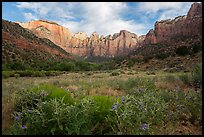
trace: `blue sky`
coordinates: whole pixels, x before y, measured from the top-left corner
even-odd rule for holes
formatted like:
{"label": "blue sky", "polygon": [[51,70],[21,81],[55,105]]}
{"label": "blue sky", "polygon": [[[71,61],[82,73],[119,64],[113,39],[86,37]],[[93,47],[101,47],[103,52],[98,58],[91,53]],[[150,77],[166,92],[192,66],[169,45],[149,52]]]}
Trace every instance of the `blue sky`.
{"label": "blue sky", "polygon": [[186,15],[191,6],[192,2],[128,2],[130,3],[122,2],[2,2],[2,18],[6,20],[12,21],[16,21],[25,22],[33,20],[43,19],[56,22],[59,24],[64,26],[69,29],[74,33],[79,32],[84,32],[90,35],[94,32],[96,32],[100,35],[106,36],[109,34],[114,35],[112,34],[117,33],[121,30],[126,30],[134,33],[138,35],[142,35],[147,33],[150,29],[154,28],[155,21],[167,19],[172,19],[177,16]]}

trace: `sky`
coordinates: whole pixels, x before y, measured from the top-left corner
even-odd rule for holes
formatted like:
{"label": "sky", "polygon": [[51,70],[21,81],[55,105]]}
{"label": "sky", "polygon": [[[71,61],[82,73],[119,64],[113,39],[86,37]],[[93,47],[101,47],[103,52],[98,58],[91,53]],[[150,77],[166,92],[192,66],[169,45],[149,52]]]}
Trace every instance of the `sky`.
{"label": "sky", "polygon": [[193,2],[2,2],[2,18],[9,21],[14,21],[27,22],[33,20],[43,19],[44,20],[53,21],[69,29],[73,33],[84,32],[90,36],[93,32],[97,32],[100,36],[103,35],[105,36],[120,32],[120,30],[126,30],[136,34],[139,36],[141,35],[145,35],[149,30],[154,28],[154,22],[167,19],[173,19],[177,16],[181,16],[186,15],[190,7]]}

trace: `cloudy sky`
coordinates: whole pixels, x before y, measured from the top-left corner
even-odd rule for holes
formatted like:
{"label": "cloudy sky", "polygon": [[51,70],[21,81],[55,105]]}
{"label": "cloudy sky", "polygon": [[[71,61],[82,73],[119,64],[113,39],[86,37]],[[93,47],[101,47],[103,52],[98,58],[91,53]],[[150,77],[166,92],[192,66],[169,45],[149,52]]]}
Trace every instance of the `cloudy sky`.
{"label": "cloudy sky", "polygon": [[57,22],[57,23],[70,29],[72,33],[81,32],[86,32],[90,36],[94,31],[101,35],[107,36],[109,34],[114,35],[112,34],[117,33],[121,30],[126,30],[134,33],[138,35],[146,34],[150,29],[154,28],[154,24],[156,20],[172,19],[177,16],[186,15],[191,6],[192,2],[132,2],[128,3],[124,2],[2,2],[2,18],[6,20],[12,21],[16,21],[25,22],[33,20],[42,19]]}

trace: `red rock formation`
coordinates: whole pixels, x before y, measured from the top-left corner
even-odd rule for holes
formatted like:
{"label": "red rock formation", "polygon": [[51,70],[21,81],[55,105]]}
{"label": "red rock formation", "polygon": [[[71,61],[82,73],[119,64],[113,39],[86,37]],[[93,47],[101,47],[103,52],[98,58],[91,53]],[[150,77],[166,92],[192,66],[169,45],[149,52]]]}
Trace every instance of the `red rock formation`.
{"label": "red rock formation", "polygon": [[155,24],[155,26],[154,30],[151,30],[148,32],[144,43],[147,44],[163,43],[167,44],[171,44],[174,42],[182,40],[189,37],[200,35],[202,36],[202,4],[200,3],[196,3],[192,4],[190,9],[187,15],[183,16],[176,17],[176,18],[172,20],[170,19],[161,21],[157,21]]}
{"label": "red rock formation", "polygon": [[103,36],[99,37],[99,35],[95,32],[89,37],[84,33],[80,32],[75,34],[72,36],[71,32],[67,29],[55,23],[41,20],[37,21],[33,21],[26,23],[18,23],[22,26],[29,29],[39,36],[44,38],[48,38],[57,45],[64,49],[68,52],[81,56],[101,56],[112,57],[116,56],[127,55],[130,51],[134,50],[138,47],[143,46],[147,44],[154,44],[158,43],[171,44],[177,41],[181,41],[183,39],[194,36],[198,35],[202,35],[202,3],[193,3],[187,15],[185,16],[179,16],[172,20],[170,19],[161,21],[157,21],[155,24],[154,30],[152,29],[148,32],[146,36],[144,35],[139,37],[135,34],[129,32],[125,30],[121,30],[119,33],[115,33],[113,36],[109,35],[105,37]]}
{"label": "red rock formation", "polygon": [[45,53],[49,53],[53,55],[57,55],[67,59],[73,59],[73,57],[69,54],[65,52],[65,51],[61,49],[61,50],[56,47],[58,46],[51,42],[51,43],[45,41],[45,39],[41,39],[37,37],[32,33],[19,26],[18,24],[7,21],[2,19],[2,42],[8,42],[15,45],[17,47],[22,49],[31,50],[38,49],[36,50],[42,51]]}
{"label": "red rock formation", "polygon": [[71,39],[72,34],[71,33],[68,29],[57,24],[57,23],[45,21],[46,20],[39,20],[37,21],[31,21],[26,23],[22,23],[18,22],[17,23],[23,27],[28,29],[30,30],[39,37],[43,38],[47,38],[57,45],[61,47],[61,48],[65,48],[69,43]]}
{"label": "red rock formation", "polygon": [[42,20],[37,20],[39,21],[31,21],[26,23],[22,23],[18,22],[21,26],[30,30],[35,34],[40,37],[49,39],[54,43],[62,48],[68,52],[71,53],[81,56],[101,56],[112,57],[121,55],[125,55],[127,54],[136,47],[137,47],[139,42],[140,44],[144,39],[144,37],[139,37],[135,34],[121,29],[120,33],[115,33],[113,36],[109,35],[105,37],[103,36],[99,37],[99,36],[95,31],[89,38],[86,33],[80,32],[77,33],[72,36],[70,31],[67,29],[55,23]]}

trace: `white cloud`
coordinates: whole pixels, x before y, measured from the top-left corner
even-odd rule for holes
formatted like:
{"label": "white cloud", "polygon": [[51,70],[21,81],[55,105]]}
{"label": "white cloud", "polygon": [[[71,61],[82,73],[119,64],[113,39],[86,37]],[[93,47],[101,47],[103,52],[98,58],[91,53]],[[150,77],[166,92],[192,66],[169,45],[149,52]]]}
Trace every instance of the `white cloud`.
{"label": "white cloud", "polygon": [[144,13],[150,17],[153,16],[158,16],[159,14],[158,20],[168,19],[171,18],[175,18],[176,16],[185,15],[186,15],[190,7],[193,2],[144,2],[139,4],[139,11],[146,12]]}
{"label": "white cloud", "polygon": [[38,17],[39,18],[47,18],[51,17],[60,18],[73,19],[72,13],[67,10],[67,8],[69,8],[67,4],[66,5],[62,3],[58,2],[47,2],[49,3],[45,2],[17,2],[16,7],[20,8],[21,9],[25,9],[30,10],[35,13]]}
{"label": "white cloud", "polygon": [[[34,2],[28,3],[30,2],[18,2],[16,6],[19,8],[24,9],[30,10],[35,13],[35,15],[39,18],[43,19],[44,18],[49,18],[68,28],[74,33],[81,31],[83,31],[90,35],[95,31],[101,35],[106,35],[110,34],[112,35],[124,29],[135,33],[141,35],[139,34],[145,33],[144,30],[144,25],[135,23],[133,20],[123,20],[121,17],[121,13],[128,11],[128,7],[125,3],[105,2],[95,3],[93,2],[89,3],[85,2],[77,3],[72,2],[72,3],[66,2],[68,3],[57,3]],[[32,13],[29,13],[30,17],[31,17]]]}
{"label": "white cloud", "polygon": [[27,21],[33,20],[37,20],[37,17],[35,16],[31,13],[24,13],[24,16]]}
{"label": "white cloud", "polygon": [[[115,2],[90,2],[92,3],[84,2],[68,2],[64,3],[58,2],[17,2],[16,6],[21,9],[26,11],[25,15],[26,14],[32,18],[47,19],[51,21],[54,21],[70,29],[74,33],[81,31],[86,32],[89,36],[94,32],[98,33],[105,36],[109,34],[114,35],[112,34],[117,33],[121,30],[126,30],[134,33],[138,35],[146,34],[149,29],[150,25],[149,20],[146,18],[153,16],[158,16],[159,21],[162,19],[173,18],[177,16],[186,14],[190,7],[191,3],[181,2],[151,2],[139,3],[137,6],[130,9],[127,3]],[[141,12],[137,18],[143,19],[141,20],[144,22],[138,23],[136,19],[124,19],[122,15],[132,13]],[[28,10],[30,10],[28,14]],[[131,10],[134,9],[134,11]]]}
{"label": "white cloud", "polygon": [[120,17],[122,12],[126,12],[128,9],[127,5],[124,3],[107,3],[103,2],[105,3],[80,3],[80,7],[82,12],[83,12],[81,16],[84,19],[79,22],[72,22],[74,21],[69,22],[69,21],[63,24],[64,25],[68,27],[74,32],[83,31],[90,35],[95,31],[101,35],[107,35],[117,33],[121,30],[127,30],[135,33],[141,35],[139,34],[144,33],[143,30],[145,28],[144,25],[135,23],[133,20],[124,20]]}

